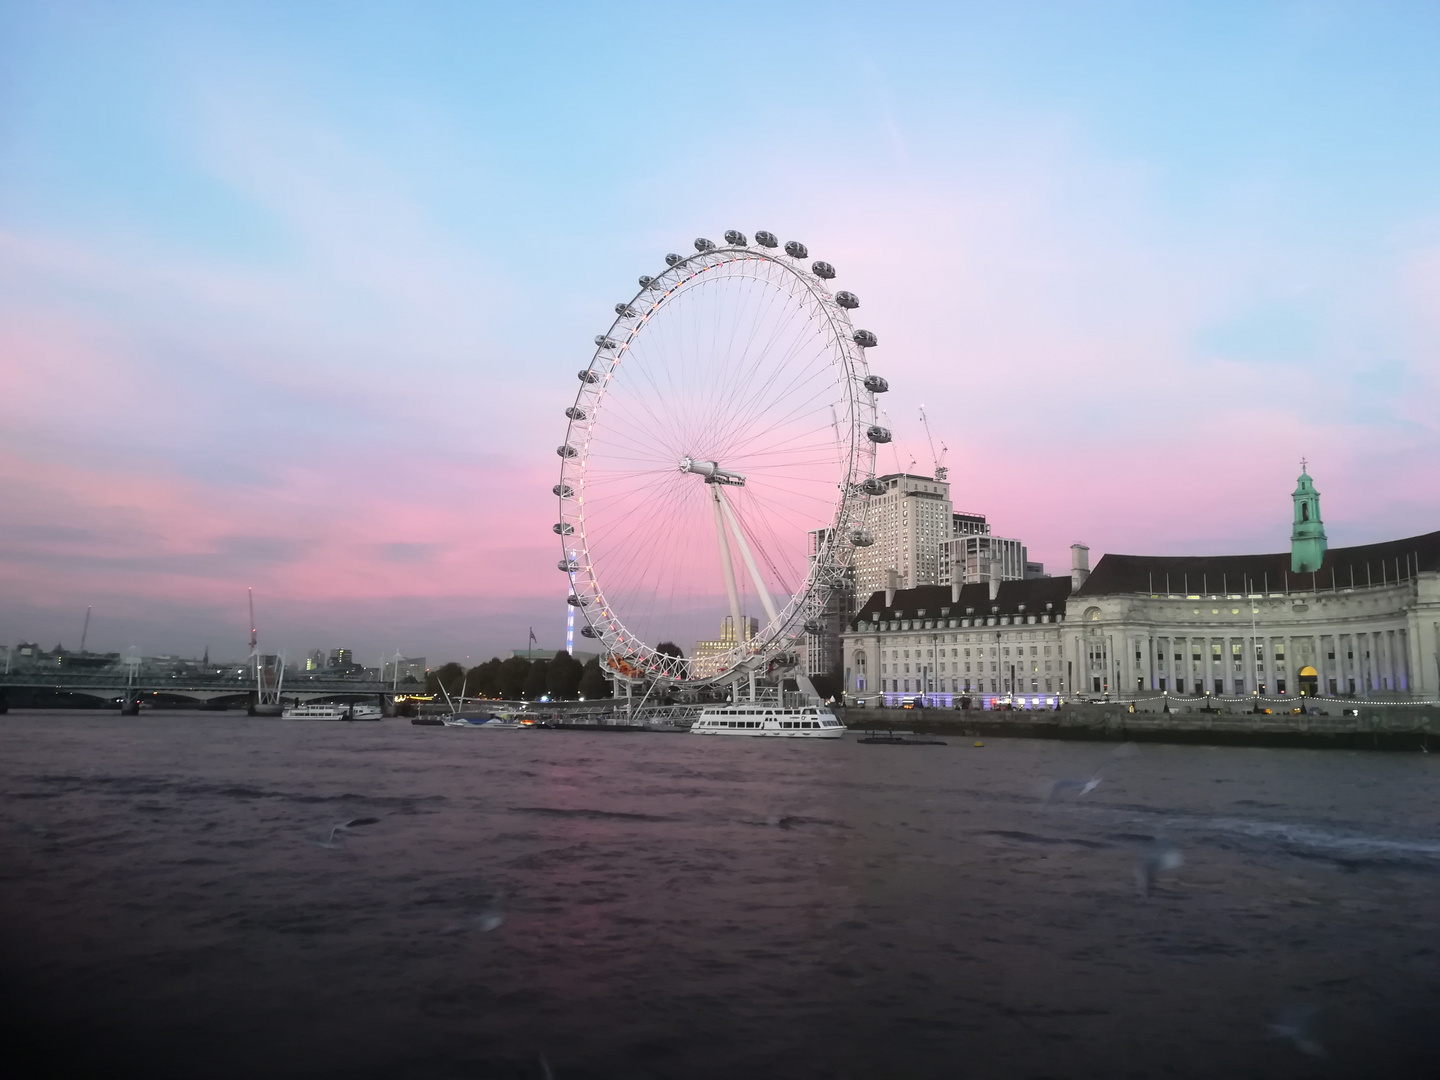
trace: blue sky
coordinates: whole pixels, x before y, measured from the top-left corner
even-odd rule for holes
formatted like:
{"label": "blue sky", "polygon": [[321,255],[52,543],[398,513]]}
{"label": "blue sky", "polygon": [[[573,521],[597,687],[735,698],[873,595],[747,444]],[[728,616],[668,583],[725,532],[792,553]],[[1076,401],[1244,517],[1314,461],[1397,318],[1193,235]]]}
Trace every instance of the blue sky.
{"label": "blue sky", "polygon": [[914,411],[923,402],[950,450],[956,499],[1055,564],[1077,538],[1101,552],[1281,550],[1298,457],[1310,456],[1335,545],[1439,528],[1436,401],[1440,307],[1440,10],[1434,4],[601,5],[117,4],[0,4],[0,356],[11,391],[0,415],[0,629],[6,637],[70,638],[87,603],[97,606],[92,645],[236,652],[244,641],[243,588],[256,585],[280,648],[321,646],[463,656],[521,644],[530,624],[559,642],[548,492],[562,408],[611,305],[693,236],[769,227],[835,263],[885,344],[877,362],[896,387],[886,402],[904,452],[925,460]]}

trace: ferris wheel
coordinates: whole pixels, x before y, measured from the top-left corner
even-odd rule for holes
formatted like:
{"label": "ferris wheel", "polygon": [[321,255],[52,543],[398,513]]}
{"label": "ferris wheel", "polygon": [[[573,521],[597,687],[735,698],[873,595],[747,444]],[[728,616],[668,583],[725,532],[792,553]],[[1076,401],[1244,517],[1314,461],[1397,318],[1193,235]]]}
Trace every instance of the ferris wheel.
{"label": "ferris wheel", "polygon": [[[876,421],[875,395],[889,389],[884,379],[869,373],[865,351],[878,343],[872,331],[854,329],[849,318],[860,302],[850,291],[829,291],[837,271],[825,261],[810,262],[806,245],[758,231],[753,242],[733,229],[720,245],[696,238],[694,255],[671,254],[659,275],[639,277],[639,292],[615,306],[616,319],[601,336],[570,407],[558,485],[560,568],[571,580],[570,602],[583,616],[582,635],[600,642],[610,669],[624,678],[699,685],[758,671],[785,658],[845,577],[857,549],[874,543],[865,526],[869,498],[884,491],[874,476],[876,445],[892,438]],[[707,639],[706,647],[687,658],[659,645]]]}

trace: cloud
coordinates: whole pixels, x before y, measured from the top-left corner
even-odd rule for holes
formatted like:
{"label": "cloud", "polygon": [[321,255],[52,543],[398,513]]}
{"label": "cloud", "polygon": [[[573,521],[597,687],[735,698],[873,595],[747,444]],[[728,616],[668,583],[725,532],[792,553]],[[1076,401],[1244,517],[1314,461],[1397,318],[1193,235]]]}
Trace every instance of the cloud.
{"label": "cloud", "polygon": [[226,242],[126,206],[73,225],[68,215],[14,215],[0,239],[0,500],[0,586],[13,619],[43,619],[102,599],[136,627],[222,627],[253,585],[274,638],[302,625],[366,649],[440,649],[446,640],[502,649],[518,625],[559,626],[565,616],[550,497],[564,405],[613,304],[694,236],[766,228],[807,243],[862,300],[855,321],[881,337],[871,363],[893,386],[882,401],[898,437],[882,468],[930,465],[919,404],[948,448],[955,498],[1054,566],[1077,538],[1102,551],[1227,551],[1283,548],[1298,457],[1311,457],[1335,544],[1432,528],[1440,480],[1436,349],[1440,342],[1440,252],[1435,219],[1382,208],[1349,218],[1353,234],[1290,212],[1315,197],[1290,172],[1256,161],[1197,170],[1173,155],[1111,139],[1066,96],[1006,100],[975,86],[945,98],[861,35],[845,55],[864,59],[853,87],[840,72],[831,100],[766,89],[664,110],[645,134],[620,130],[618,101],[548,85],[551,113],[526,113],[507,134],[486,106],[421,85],[414,100],[382,81],[361,101],[298,62],[258,62],[255,47],[169,49],[194,66],[163,75],[162,156],[187,183],[225,208]]}
{"label": "cloud", "polygon": [[386,561],[401,563],[417,563],[432,562],[437,555],[445,550],[445,545],[434,543],[398,542],[380,545],[380,557]]}

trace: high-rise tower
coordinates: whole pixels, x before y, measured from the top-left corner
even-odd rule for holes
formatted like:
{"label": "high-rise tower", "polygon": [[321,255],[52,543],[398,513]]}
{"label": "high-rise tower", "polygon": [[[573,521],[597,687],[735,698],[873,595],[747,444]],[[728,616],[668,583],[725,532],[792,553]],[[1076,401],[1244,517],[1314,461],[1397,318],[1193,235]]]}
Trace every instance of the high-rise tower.
{"label": "high-rise tower", "polygon": [[1292,573],[1316,572],[1320,567],[1327,549],[1327,539],[1320,514],[1319,494],[1306,470],[1307,462],[1302,458],[1302,472],[1298,479],[1297,487],[1292,496],[1294,507],[1292,530]]}
{"label": "high-rise tower", "polygon": [[896,571],[900,588],[940,584],[940,544],[951,537],[953,509],[951,505],[949,483],[942,479],[898,473],[877,477],[886,486],[883,494],[871,498],[867,518],[867,529],[873,533],[874,545],[857,549],[854,561],[856,595],[863,600],[889,584],[890,571]]}

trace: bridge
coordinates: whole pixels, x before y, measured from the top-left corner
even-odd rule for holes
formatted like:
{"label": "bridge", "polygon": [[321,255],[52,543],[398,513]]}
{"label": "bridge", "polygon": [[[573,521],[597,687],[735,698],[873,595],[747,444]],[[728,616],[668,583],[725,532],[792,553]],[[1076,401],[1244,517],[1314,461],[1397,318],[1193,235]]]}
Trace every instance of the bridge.
{"label": "bridge", "polygon": [[[130,694],[137,698],[161,695],[192,700],[201,703],[226,699],[247,700],[254,697],[256,689],[253,673],[208,678],[160,672],[148,674],[138,672],[133,678],[126,672],[83,673],[48,671],[0,674],[0,705],[7,701],[9,690],[29,690],[88,696],[109,701]],[[424,692],[423,686],[412,684],[396,686],[387,681],[329,677],[308,677],[303,675],[289,679],[282,689],[282,697],[302,702],[328,698],[387,698],[406,693]]]}

